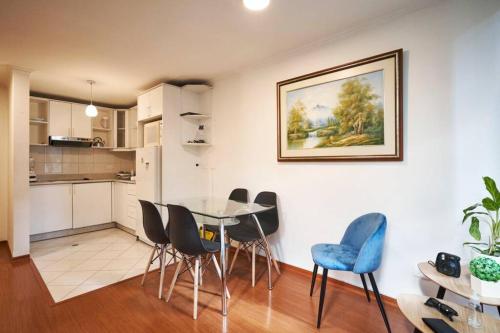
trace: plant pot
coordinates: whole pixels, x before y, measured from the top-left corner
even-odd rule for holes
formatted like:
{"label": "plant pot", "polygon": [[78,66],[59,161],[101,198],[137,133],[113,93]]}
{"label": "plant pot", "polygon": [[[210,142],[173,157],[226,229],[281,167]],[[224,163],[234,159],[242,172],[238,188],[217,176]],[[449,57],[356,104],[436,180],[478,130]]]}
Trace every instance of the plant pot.
{"label": "plant pot", "polygon": [[[480,296],[494,298],[500,298],[500,281],[494,282],[481,280],[471,274],[471,287],[473,291],[477,292]],[[479,254],[476,256],[486,257],[495,261],[500,265],[500,257],[489,256],[487,255]]]}

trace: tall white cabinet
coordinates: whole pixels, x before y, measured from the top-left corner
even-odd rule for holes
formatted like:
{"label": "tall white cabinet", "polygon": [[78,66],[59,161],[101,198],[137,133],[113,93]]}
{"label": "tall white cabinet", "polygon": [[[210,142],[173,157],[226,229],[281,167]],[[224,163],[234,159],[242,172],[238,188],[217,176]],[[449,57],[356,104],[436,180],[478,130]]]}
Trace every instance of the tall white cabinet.
{"label": "tall white cabinet", "polygon": [[[173,86],[169,85],[165,85],[164,89],[165,95],[165,104],[163,116],[162,151],[162,202],[170,202],[187,197],[196,197],[208,195],[209,193],[210,166],[208,164],[208,157],[207,153],[210,148],[208,145],[204,147],[185,145],[183,135],[183,124],[186,120],[180,115],[185,112],[194,112],[201,113],[208,116],[211,112],[202,101],[211,94],[211,90],[207,89],[202,92],[191,93],[192,91],[183,95],[183,88]],[[167,214],[166,209],[163,209],[163,214]]]}

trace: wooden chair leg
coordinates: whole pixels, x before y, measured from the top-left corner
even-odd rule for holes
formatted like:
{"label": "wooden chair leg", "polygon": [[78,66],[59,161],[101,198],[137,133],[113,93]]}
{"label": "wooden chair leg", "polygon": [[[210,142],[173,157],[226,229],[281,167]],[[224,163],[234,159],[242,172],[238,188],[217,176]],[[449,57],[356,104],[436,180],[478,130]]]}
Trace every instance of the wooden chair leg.
{"label": "wooden chair leg", "polygon": [[314,264],[314,268],[313,268],[311,284],[310,291],[310,296],[312,296],[314,289],[316,278],[317,274],[318,266],[317,264]]}
{"label": "wooden chair leg", "polygon": [[141,282],[141,286],[143,286],[145,282],[145,280],[149,271],[150,267],[151,266],[154,255],[156,253],[157,249],[156,244],[152,251],[150,256],[149,259],[147,266],[143,275],[142,281]]}
{"label": "wooden chair leg", "polygon": [[241,244],[242,243],[238,243],[238,247],[237,247],[231,263],[231,265],[228,272],[228,275],[230,275],[234,266],[235,262],[240,250]]}
{"label": "wooden chair leg", "polygon": [[183,259],[180,259],[178,263],[173,277],[171,283],[166,299],[166,302],[169,302],[171,296],[177,279],[178,277],[178,275],[183,263]]}
{"label": "wooden chair leg", "polygon": [[164,280],[165,271],[166,257],[166,245],[162,245],[160,253],[160,261],[161,265],[160,272],[160,276],[159,291],[158,298],[161,299],[163,298]]}
{"label": "wooden chair leg", "polygon": [[322,315],[324,301],[326,289],[326,285],[328,277],[328,269],[324,268],[323,269],[323,273],[321,286],[320,299],[318,314],[317,324],[317,328],[320,328]]}
{"label": "wooden chair leg", "polygon": [[375,294],[376,299],[380,309],[384,322],[387,329],[388,333],[391,333],[391,329],[389,323],[385,310],[379,291],[374,278],[373,273],[368,273],[369,278],[372,286],[372,288]]}
{"label": "wooden chair leg", "polygon": [[364,274],[360,274],[360,275],[362,282],[365,292],[368,302],[372,302],[371,301],[369,293],[366,282]]}
{"label": "wooden chair leg", "polygon": [[252,245],[252,287],[255,287],[255,264],[256,246],[254,242]]}
{"label": "wooden chair leg", "polygon": [[198,282],[199,276],[199,266],[200,258],[196,256],[195,260],[194,277],[194,288],[193,293],[194,291],[193,298],[193,319],[197,320],[197,314],[198,294],[198,288],[199,280]]}

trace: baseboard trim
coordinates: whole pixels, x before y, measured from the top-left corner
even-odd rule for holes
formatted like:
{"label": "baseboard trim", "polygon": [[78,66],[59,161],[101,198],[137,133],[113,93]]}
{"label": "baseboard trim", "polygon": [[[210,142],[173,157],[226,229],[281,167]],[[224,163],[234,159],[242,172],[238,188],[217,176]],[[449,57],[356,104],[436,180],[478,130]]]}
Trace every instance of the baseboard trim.
{"label": "baseboard trim", "polygon": [[[335,287],[350,291],[365,297],[365,292],[363,288],[348,283],[334,278],[329,276],[327,282],[330,285],[334,285]],[[293,265],[282,262],[277,260],[281,271],[288,271],[296,273],[311,279],[312,277],[312,272],[306,269],[301,268]],[[386,295],[381,294],[381,297],[385,304],[397,306],[397,302],[396,299]],[[256,261],[266,261],[265,256],[260,254],[256,254]],[[375,300],[375,295],[373,291],[369,290],[370,296],[372,300]],[[230,251],[234,255],[236,248],[231,246]],[[322,274],[318,269],[317,280],[321,278]],[[314,285],[319,286],[319,282]]]}
{"label": "baseboard trim", "polygon": [[52,239],[57,238],[70,236],[80,234],[97,231],[114,228],[118,226],[116,222],[107,223],[91,226],[72,229],[68,229],[50,232],[32,235],[30,235],[30,242],[34,242]]}

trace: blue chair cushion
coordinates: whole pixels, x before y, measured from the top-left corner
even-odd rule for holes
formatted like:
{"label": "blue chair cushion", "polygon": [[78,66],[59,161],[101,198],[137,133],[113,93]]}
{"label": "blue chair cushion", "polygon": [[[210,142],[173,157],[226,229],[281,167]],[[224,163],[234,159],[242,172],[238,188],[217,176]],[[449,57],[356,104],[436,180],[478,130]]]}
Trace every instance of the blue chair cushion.
{"label": "blue chair cushion", "polygon": [[354,267],[359,251],[355,248],[349,245],[333,244],[317,244],[312,247],[311,251],[314,263],[324,268],[334,270],[348,271],[352,271]]}

